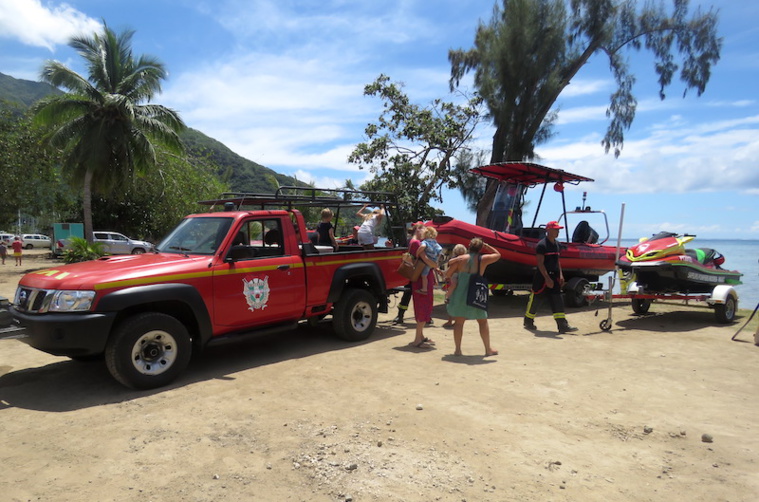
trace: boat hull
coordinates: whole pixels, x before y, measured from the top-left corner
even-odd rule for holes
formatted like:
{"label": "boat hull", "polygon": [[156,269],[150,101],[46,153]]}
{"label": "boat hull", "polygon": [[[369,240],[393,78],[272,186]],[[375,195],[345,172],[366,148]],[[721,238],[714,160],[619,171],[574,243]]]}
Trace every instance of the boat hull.
{"label": "boat hull", "polygon": [[[544,229],[534,228],[525,228],[520,236],[504,232],[499,232],[463,222],[459,220],[452,219],[444,222],[434,221],[426,223],[435,227],[438,232],[437,241],[445,248],[449,250],[458,243],[467,246],[472,238],[478,237],[498,250],[501,254],[501,260],[487,267],[484,275],[491,284],[528,284],[532,282],[537,265],[535,250],[539,241],[545,234]],[[615,269],[616,247],[593,244],[570,243],[562,242],[561,264],[566,281],[578,276],[591,281],[597,281],[600,276]]]}
{"label": "boat hull", "polygon": [[737,271],[731,271],[703,265],[686,255],[675,255],[661,260],[632,263],[622,261],[619,265],[623,271],[632,272],[635,282],[644,288],[644,292],[657,293],[710,293],[718,285],[739,285],[742,274]]}

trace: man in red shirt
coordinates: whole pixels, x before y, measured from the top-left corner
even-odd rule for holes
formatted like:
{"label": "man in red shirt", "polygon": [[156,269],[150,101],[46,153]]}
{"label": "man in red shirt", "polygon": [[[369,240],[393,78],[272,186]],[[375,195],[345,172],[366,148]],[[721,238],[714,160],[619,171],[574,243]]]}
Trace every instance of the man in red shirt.
{"label": "man in red shirt", "polygon": [[12,244],[13,255],[15,259],[15,266],[21,266],[22,262],[22,256],[23,242],[21,241],[19,236],[16,236]]}

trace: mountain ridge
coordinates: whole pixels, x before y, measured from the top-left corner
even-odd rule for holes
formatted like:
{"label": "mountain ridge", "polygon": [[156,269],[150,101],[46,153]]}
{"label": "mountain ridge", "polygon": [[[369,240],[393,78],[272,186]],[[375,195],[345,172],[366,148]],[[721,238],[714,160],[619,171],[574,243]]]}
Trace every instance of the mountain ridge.
{"label": "mountain ridge", "polygon": [[[186,154],[191,158],[201,158],[217,166],[216,174],[229,185],[231,191],[240,192],[265,193],[274,192],[278,186],[287,185],[307,186],[308,185],[291,176],[279,173],[269,168],[245,158],[234,152],[221,142],[204,134],[198,130],[188,127],[180,136],[186,147]],[[39,100],[53,94],[64,94],[60,90],[46,83],[20,79],[0,73],[0,100],[19,113],[23,113]]]}

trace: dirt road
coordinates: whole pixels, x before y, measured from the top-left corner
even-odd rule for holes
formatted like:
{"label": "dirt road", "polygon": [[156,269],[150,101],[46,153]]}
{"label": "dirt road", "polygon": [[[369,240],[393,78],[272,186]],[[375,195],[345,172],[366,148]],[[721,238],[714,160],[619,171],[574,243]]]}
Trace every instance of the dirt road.
{"label": "dirt road", "polygon": [[[128,391],[113,380],[102,362],[81,363],[43,354],[15,340],[0,340],[0,466],[0,499],[14,501],[347,501],[704,501],[755,501],[759,496],[759,390],[759,349],[750,341],[753,330],[737,342],[729,340],[746,317],[729,326],[717,325],[711,310],[653,305],[652,315],[637,317],[626,307],[615,308],[613,331],[604,333],[597,327],[607,310],[569,311],[570,322],[581,328],[577,334],[557,336],[547,310],[540,313],[535,334],[521,329],[525,295],[492,299],[490,327],[499,356],[484,358],[474,322],[465,326],[463,357],[453,357],[452,331],[443,329],[444,306],[435,306],[435,326],[425,331],[437,344],[430,350],[411,349],[412,326],[394,327],[384,315],[374,336],[363,344],[345,344],[331,335],[329,322],[315,328],[303,327],[289,334],[209,349],[170,387],[147,392]],[[0,272],[0,294],[12,297],[20,273],[8,262]],[[56,262],[29,256],[22,269],[51,266]]]}

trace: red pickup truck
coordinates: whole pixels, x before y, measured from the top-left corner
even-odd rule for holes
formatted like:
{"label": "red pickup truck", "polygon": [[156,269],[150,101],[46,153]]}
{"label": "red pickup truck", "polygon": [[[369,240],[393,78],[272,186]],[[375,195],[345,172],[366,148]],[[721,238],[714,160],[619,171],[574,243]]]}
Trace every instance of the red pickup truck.
{"label": "red pickup truck", "polygon": [[[188,366],[191,353],[211,344],[250,335],[258,335],[293,329],[300,320],[318,320],[331,314],[334,331],[345,340],[364,340],[373,332],[379,312],[388,312],[388,295],[408,282],[396,272],[405,248],[400,246],[365,250],[358,246],[342,245],[337,249],[316,247],[309,239],[303,215],[290,201],[285,209],[265,209],[275,202],[283,204],[282,196],[239,195],[224,199],[226,211],[188,215],[150,254],[115,256],[28,273],[19,282],[12,310],[15,323],[26,332],[16,338],[44,352],[83,360],[104,357],[112,377],[128,387],[146,389],[166,385]],[[304,197],[293,202],[313,207],[339,204],[332,198]],[[402,228],[388,226],[388,235],[393,231],[405,246]],[[242,210],[242,204],[261,204],[257,210]],[[356,205],[355,197],[348,203]]]}

